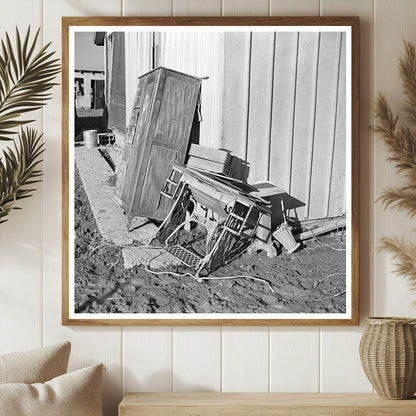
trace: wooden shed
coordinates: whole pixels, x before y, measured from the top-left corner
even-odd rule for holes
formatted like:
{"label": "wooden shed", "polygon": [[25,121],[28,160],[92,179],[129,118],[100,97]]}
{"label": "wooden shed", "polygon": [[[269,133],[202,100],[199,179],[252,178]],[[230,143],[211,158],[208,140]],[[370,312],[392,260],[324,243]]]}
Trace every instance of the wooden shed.
{"label": "wooden shed", "polygon": [[344,32],[267,32],[169,31],[164,32],[126,32],[120,35],[120,46],[123,50],[123,68],[125,91],[125,110],[119,113],[124,119],[113,125],[119,138],[125,137],[126,132],[123,126],[128,126],[139,76],[159,66],[163,66],[199,77],[210,77],[202,83],[201,104],[200,145],[227,149],[247,163],[249,182],[269,180],[285,190],[299,202],[296,212],[299,219],[316,219],[343,215],[346,211],[346,42]]}

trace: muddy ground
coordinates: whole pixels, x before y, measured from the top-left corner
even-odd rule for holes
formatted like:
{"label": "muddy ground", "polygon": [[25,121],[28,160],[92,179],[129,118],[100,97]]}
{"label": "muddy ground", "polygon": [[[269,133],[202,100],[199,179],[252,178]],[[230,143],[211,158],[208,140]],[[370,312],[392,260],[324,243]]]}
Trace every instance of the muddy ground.
{"label": "muddy ground", "polygon": [[[75,229],[76,233],[75,252],[75,312],[93,313],[344,313],[346,308],[345,245],[342,234],[337,233],[306,241],[303,248],[292,254],[279,251],[279,255],[271,260],[264,252],[251,256],[244,254],[227,265],[215,271],[213,275],[222,276],[248,275],[266,280],[274,292],[263,282],[245,278],[205,281],[199,282],[188,276],[175,276],[171,274],[155,275],[147,272],[143,266],[138,266],[128,270],[124,269],[121,248],[104,242],[99,232],[79,176],[76,173],[75,186]],[[175,266],[175,272],[184,273],[187,269]]]}

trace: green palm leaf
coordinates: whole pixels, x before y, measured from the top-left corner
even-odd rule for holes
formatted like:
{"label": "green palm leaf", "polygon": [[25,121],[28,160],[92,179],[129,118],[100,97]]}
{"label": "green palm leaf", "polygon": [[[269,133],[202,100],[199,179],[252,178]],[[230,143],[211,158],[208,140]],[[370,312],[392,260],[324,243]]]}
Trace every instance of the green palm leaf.
{"label": "green palm leaf", "polygon": [[53,81],[61,69],[57,59],[52,58],[54,52],[48,52],[49,44],[35,52],[36,46],[39,36],[39,29],[31,40],[30,26],[23,39],[16,27],[16,38],[14,47],[11,41],[9,35],[5,33],[5,39],[0,41],[0,140],[12,140],[11,136],[18,134],[18,144],[14,143],[14,148],[6,148],[0,158],[0,224],[6,221],[7,215],[14,209],[19,209],[16,203],[20,200],[31,196],[34,190],[33,185],[41,181],[42,171],[40,166],[44,149],[41,135],[31,128],[21,129],[19,134],[15,129],[34,120],[19,118],[23,114],[42,108],[51,97],[50,90],[55,85]]}
{"label": "green palm leaf", "polygon": [[45,46],[35,53],[36,44],[39,37],[40,28],[31,40],[29,26],[23,41],[16,27],[16,39],[14,47],[7,32],[4,39],[0,43],[0,141],[11,140],[10,135],[16,134],[15,128],[33,121],[28,119],[15,120],[23,114],[39,109],[45,105],[47,100],[51,98],[49,91],[55,85],[53,81],[61,69],[57,59],[53,59],[54,52],[48,52],[50,43]]}
{"label": "green palm leaf", "polygon": [[14,149],[7,148],[3,153],[3,160],[0,160],[0,223],[5,222],[5,217],[9,214],[12,209],[18,209],[16,202],[21,199],[28,198],[35,189],[30,186],[41,181],[42,172],[39,165],[42,161],[41,157],[44,150],[44,145],[42,141],[42,135],[38,134],[36,130],[31,128],[27,128],[18,133],[18,145],[15,144]]}

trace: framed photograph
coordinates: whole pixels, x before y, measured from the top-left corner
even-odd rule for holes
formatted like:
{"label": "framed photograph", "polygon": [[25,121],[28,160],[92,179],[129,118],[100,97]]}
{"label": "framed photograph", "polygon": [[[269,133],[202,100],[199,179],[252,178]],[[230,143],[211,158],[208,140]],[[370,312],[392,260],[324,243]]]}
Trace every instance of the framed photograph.
{"label": "framed photograph", "polygon": [[63,63],[62,94],[63,99],[62,198],[63,209],[62,322],[66,325],[353,325],[359,324],[359,152],[359,17],[308,17],[174,18],[64,17],[62,21]]}

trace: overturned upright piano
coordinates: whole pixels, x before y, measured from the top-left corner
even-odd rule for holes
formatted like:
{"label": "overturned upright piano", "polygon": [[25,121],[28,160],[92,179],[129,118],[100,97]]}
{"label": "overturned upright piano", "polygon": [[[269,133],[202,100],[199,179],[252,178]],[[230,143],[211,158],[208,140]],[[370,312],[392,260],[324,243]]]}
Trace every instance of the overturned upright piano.
{"label": "overturned upright piano", "polygon": [[[226,264],[247,248],[262,225],[262,217],[266,215],[270,216],[270,209],[267,202],[250,194],[257,189],[242,182],[223,175],[196,169],[173,163],[169,174],[161,193],[164,198],[174,201],[173,206],[159,228],[156,237],[166,250],[176,257],[183,263],[195,271],[198,277],[205,275]],[[190,224],[198,225],[205,230],[201,238],[186,236],[185,230]],[[203,244],[197,244],[202,238]]]}

